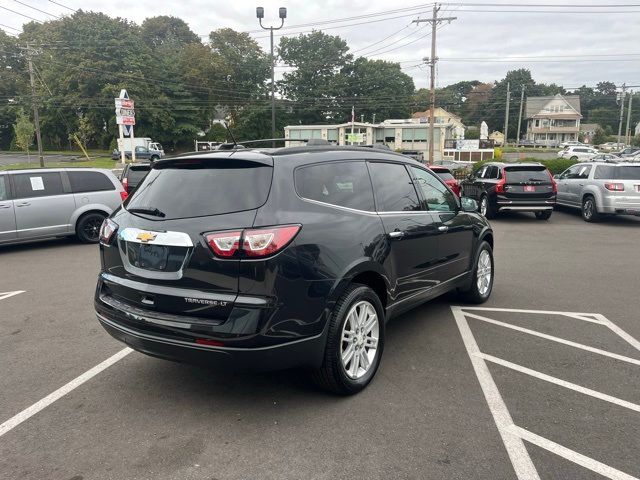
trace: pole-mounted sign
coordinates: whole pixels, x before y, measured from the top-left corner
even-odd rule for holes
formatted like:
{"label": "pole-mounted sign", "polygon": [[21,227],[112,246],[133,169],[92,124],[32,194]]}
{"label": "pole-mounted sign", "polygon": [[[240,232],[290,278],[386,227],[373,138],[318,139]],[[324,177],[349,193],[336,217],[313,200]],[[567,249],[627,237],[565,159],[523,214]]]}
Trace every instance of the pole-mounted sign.
{"label": "pole-mounted sign", "polygon": [[132,162],[135,162],[135,146],[133,128],[135,124],[135,105],[133,100],[129,98],[128,92],[124,89],[122,89],[118,98],[114,98],[115,106],[116,122],[119,126],[120,148],[121,160],[124,164],[126,160],[124,138],[125,129],[130,137],[131,153]]}

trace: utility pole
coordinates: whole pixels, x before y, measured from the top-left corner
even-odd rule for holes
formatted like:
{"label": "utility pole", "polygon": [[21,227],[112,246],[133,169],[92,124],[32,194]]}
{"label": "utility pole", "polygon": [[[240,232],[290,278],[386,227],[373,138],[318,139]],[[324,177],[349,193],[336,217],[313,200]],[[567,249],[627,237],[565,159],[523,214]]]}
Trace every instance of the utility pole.
{"label": "utility pole", "polygon": [[458,17],[442,17],[438,18],[438,12],[441,8],[438,4],[434,4],[433,9],[433,14],[431,19],[418,19],[411,22],[416,24],[425,23],[431,23],[431,56],[427,63],[430,65],[430,110],[428,163],[432,164],[434,160],[434,145],[435,103],[435,68],[437,60],[436,53],[436,34],[437,26],[443,22],[450,22],[456,19]]}
{"label": "utility pole", "polygon": [[30,43],[27,43],[27,55],[31,90],[34,115],[34,120],[36,135],[36,137],[40,167],[45,167],[44,163],[42,146],[40,126],[38,105],[36,97],[34,74],[34,71],[32,61],[32,52]]}
{"label": "utility pole", "polygon": [[521,124],[523,108],[524,98],[524,92],[525,88],[523,84],[521,91],[521,95],[519,112],[518,123],[516,138],[516,148],[518,144],[520,138]]}
{"label": "utility pole", "polygon": [[621,138],[622,126],[624,114],[624,104],[626,89],[626,84],[622,84],[622,90],[620,98],[620,109],[619,126],[617,139],[617,143],[620,144],[621,142]]}
{"label": "utility pole", "polygon": [[373,118],[372,123],[375,124],[375,121],[376,115],[377,114],[373,113]]}
{"label": "utility pole", "polygon": [[631,139],[630,124],[632,108],[632,105],[633,91],[630,91],[629,96],[629,102],[628,106],[627,117],[625,133],[625,144],[629,144]]}
{"label": "utility pole", "polygon": [[[269,28],[262,25],[262,20],[264,17],[264,7],[256,7],[256,15],[259,20],[260,25],[262,29],[270,31],[270,52],[271,74],[271,121],[272,125],[271,132],[271,138],[275,139],[275,89],[274,70],[275,66],[274,49],[274,30],[278,30],[282,28],[287,14],[287,10],[284,6],[279,8],[279,16],[281,23],[279,27],[270,26]],[[271,146],[275,148],[275,141],[274,139]]]}
{"label": "utility pole", "polygon": [[510,93],[510,83],[508,82],[507,84],[506,103],[505,117],[504,126],[504,146],[507,146],[508,140],[508,129],[509,115]]}

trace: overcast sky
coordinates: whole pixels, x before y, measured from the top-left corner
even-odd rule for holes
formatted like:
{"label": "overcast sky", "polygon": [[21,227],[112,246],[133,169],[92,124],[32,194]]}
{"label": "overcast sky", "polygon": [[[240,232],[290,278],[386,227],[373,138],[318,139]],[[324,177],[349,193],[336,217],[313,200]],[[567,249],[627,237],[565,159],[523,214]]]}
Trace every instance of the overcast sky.
{"label": "overcast sky", "polygon": [[[560,8],[543,7],[474,6],[474,3],[510,3],[493,0],[464,0],[462,6],[443,4],[439,15],[458,17],[454,21],[441,27],[437,32],[438,50],[437,85],[442,86],[462,80],[494,81],[503,78],[507,70],[526,67],[530,69],[535,80],[575,87],[585,84],[591,86],[604,79],[619,84],[640,85],[640,0],[591,0],[587,1],[563,0]],[[212,30],[226,26],[243,31],[258,29],[255,6],[265,6],[265,24],[278,23],[278,7],[285,6],[289,11],[284,27],[357,16],[411,7],[416,10],[391,13],[380,16],[328,24],[315,28],[332,27],[324,31],[345,38],[353,52],[372,58],[400,61],[406,73],[412,76],[418,88],[428,86],[428,67],[416,65],[430,53],[429,25],[410,24],[413,19],[431,17],[431,4],[410,0],[383,1],[379,0],[325,0],[321,1],[297,0],[224,1],[208,0],[117,0],[113,1],[83,0],[61,0],[57,2],[68,7],[99,11],[141,23],[149,16],[170,15],[180,17],[189,24],[193,31],[205,37]],[[0,0],[0,5],[42,20],[49,18],[46,14],[27,8],[26,4],[56,15],[68,14],[72,11],[47,0]],[[0,10],[0,23],[18,29],[29,19],[5,10]],[[251,33],[265,49],[269,48],[268,32]],[[559,5],[557,0],[532,0],[528,3]],[[280,31],[279,33],[309,30],[311,26]],[[599,5],[603,8],[579,8],[572,5]],[[611,7],[611,3],[629,5],[623,8]],[[357,25],[348,25],[372,20],[379,21]],[[511,5],[527,5],[511,0]]]}

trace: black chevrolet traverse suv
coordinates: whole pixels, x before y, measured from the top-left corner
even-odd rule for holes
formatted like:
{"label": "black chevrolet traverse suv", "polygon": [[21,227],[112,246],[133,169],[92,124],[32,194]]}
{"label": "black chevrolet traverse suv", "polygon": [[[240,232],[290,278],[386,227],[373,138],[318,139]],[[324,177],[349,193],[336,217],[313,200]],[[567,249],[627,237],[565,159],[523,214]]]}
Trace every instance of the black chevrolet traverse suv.
{"label": "black chevrolet traverse suv", "polygon": [[479,205],[479,211],[487,218],[491,219],[501,212],[513,211],[528,212],[533,212],[538,220],[548,220],[551,216],[556,203],[557,185],[551,174],[544,165],[537,163],[510,163],[492,162],[484,164],[461,183],[462,195],[476,200]]}
{"label": "black chevrolet traverse suv", "polygon": [[368,384],[378,368],[384,345],[386,320],[454,288],[470,302],[485,302],[491,293],[493,282],[493,234],[489,223],[475,211],[477,203],[468,199],[459,200],[439,178],[419,162],[392,152],[366,148],[309,146],[298,148],[210,152],[159,160],[124,205],[102,224],[100,253],[102,265],[94,300],[98,319],[110,334],[140,352],[166,359],[219,366],[224,369],[279,369],[308,366],[321,387],[342,394],[356,393]]}

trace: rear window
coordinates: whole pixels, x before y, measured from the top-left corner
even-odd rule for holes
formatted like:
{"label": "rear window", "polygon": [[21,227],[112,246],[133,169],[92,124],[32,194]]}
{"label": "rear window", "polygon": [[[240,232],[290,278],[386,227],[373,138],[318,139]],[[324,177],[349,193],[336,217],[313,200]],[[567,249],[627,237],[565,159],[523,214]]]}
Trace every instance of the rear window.
{"label": "rear window", "polygon": [[319,164],[297,169],[295,173],[295,186],[298,193],[301,197],[330,204],[359,210],[370,211],[374,210],[373,192],[365,162],[344,162]]}
{"label": "rear window", "polygon": [[147,175],[150,170],[150,167],[132,167],[127,171],[126,177],[130,185],[136,185]]}
{"label": "rear window", "polygon": [[72,191],[76,193],[98,191],[115,190],[115,186],[107,176],[99,172],[86,172],[80,171],[76,172],[69,171],[68,175]]}
{"label": "rear window", "polygon": [[546,182],[550,181],[550,177],[545,167],[506,167],[505,170],[507,183],[520,183],[533,181]]}
{"label": "rear window", "polygon": [[273,167],[236,159],[228,161],[218,160],[213,168],[210,164],[195,163],[191,165],[176,167],[168,166],[161,169],[152,169],[130,198],[125,208],[156,208],[165,214],[164,219],[171,219],[214,215],[256,209],[265,203],[270,189]]}
{"label": "rear window", "polygon": [[618,166],[616,172],[616,177],[613,179],[620,180],[640,180],[640,166]]}
{"label": "rear window", "polygon": [[455,179],[453,175],[450,172],[446,171],[442,171],[434,170],[434,173],[444,181],[451,180]]}

